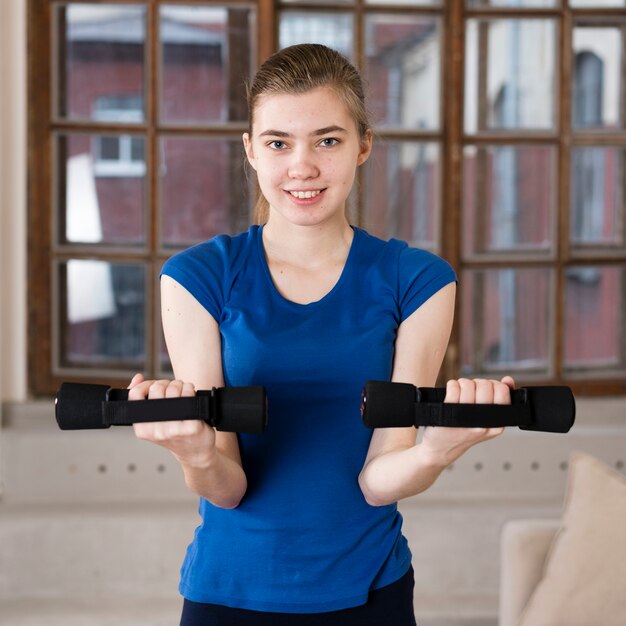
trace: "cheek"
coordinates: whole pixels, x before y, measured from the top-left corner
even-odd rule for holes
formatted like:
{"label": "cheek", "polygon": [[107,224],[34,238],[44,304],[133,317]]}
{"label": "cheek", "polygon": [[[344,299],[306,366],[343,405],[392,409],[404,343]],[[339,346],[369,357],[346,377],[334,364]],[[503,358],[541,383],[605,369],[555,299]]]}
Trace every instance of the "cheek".
{"label": "cheek", "polygon": [[265,163],[262,167],[257,167],[256,173],[259,184],[266,195],[273,192],[275,188],[279,186],[283,177],[280,170],[276,165],[272,165]]}
{"label": "cheek", "polygon": [[256,163],[257,167],[257,174],[261,179],[261,177],[267,179],[275,176],[276,167],[271,163],[266,160],[260,161],[258,159]]}
{"label": "cheek", "polygon": [[335,163],[332,159],[326,159],[321,165],[321,169],[323,174],[329,178],[337,178],[338,169]]}
{"label": "cheek", "polygon": [[356,164],[352,162],[341,167],[336,167],[336,174],[337,178],[341,180],[345,185],[351,186],[355,178],[357,168]]}

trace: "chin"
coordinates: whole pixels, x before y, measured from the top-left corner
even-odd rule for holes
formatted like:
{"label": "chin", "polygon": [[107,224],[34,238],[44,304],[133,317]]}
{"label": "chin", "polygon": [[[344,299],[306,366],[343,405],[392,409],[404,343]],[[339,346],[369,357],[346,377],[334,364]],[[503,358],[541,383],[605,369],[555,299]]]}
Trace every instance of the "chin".
{"label": "chin", "polygon": [[345,219],[345,210],[329,212],[322,207],[290,207],[284,210],[275,211],[286,221],[297,226],[318,226],[323,224]]}

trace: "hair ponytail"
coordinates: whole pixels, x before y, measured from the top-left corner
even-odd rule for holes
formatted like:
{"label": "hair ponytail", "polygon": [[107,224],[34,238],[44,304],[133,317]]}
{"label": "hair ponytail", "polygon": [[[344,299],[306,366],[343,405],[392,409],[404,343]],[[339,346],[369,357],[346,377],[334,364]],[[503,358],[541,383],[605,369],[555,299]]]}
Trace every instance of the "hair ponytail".
{"label": "hair ponytail", "polygon": [[257,197],[254,208],[254,214],[253,219],[254,223],[259,225],[263,224],[267,222],[269,217],[269,203],[263,194],[257,182]]}

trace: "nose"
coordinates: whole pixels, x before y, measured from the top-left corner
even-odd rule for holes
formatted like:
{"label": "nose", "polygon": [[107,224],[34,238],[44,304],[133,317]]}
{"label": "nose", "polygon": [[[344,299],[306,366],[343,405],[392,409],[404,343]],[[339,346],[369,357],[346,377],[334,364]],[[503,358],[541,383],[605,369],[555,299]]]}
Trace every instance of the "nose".
{"label": "nose", "polygon": [[319,169],[315,153],[305,148],[302,148],[294,151],[292,158],[289,164],[288,176],[291,178],[303,180],[314,178],[319,175]]}

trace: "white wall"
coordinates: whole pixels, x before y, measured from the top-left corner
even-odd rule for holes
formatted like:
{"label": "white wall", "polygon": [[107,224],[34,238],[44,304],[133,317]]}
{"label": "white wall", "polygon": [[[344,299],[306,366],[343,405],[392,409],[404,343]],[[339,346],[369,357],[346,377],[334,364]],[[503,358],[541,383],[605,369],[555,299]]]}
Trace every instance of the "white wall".
{"label": "white wall", "polygon": [[26,399],[26,159],[26,0],[3,0],[0,24],[0,401],[17,401]]}

